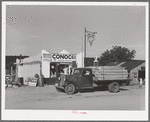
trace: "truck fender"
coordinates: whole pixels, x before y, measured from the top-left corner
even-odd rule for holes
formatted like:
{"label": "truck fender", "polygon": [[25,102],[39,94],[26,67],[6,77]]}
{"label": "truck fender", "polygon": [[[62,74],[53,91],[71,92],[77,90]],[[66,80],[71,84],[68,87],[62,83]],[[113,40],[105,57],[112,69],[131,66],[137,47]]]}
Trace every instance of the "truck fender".
{"label": "truck fender", "polygon": [[70,81],[66,81],[64,85],[64,87],[68,85],[69,84],[73,84],[77,89],[77,86],[74,82]]}

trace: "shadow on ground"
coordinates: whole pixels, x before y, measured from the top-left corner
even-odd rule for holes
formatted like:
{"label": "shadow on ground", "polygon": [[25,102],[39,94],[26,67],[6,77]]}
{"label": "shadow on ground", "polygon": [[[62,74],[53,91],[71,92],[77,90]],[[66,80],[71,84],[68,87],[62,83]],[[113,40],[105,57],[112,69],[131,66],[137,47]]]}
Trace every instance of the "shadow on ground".
{"label": "shadow on ground", "polygon": [[[81,93],[90,92],[103,91],[108,91],[108,89],[107,88],[99,87],[94,87],[94,89],[89,89],[81,91],[79,92]],[[125,88],[120,88],[120,91],[131,91],[129,89]]]}
{"label": "shadow on ground", "polygon": [[124,88],[120,88],[121,91],[131,91],[128,89]]}

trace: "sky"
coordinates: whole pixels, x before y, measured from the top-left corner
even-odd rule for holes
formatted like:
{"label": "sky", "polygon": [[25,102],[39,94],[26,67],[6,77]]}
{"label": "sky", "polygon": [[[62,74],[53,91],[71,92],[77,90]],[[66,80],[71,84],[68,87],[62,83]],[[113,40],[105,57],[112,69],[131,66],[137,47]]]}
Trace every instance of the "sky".
{"label": "sky", "polygon": [[130,50],[135,50],[136,54],[135,59],[140,60],[145,60],[145,7],[143,6],[73,6],[65,5],[67,6],[49,5],[8,5],[6,8],[6,55],[21,55],[19,54],[30,56],[39,54],[41,50],[51,51],[49,53],[58,53],[62,51],[62,50],[66,50],[70,53],[77,54],[83,50],[84,32],[86,26],[86,30],[97,33],[93,42],[92,47],[87,41],[86,49],[86,53],[87,57],[100,56],[104,51],[112,49],[113,46],[120,46],[128,48]]}

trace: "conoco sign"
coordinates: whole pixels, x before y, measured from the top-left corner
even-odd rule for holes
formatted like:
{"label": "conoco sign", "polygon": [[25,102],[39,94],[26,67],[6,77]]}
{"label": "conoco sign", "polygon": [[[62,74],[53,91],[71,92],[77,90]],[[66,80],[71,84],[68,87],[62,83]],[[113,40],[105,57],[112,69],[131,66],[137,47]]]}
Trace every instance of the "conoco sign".
{"label": "conoco sign", "polygon": [[52,63],[53,62],[69,62],[76,61],[76,55],[74,54],[51,54]]}

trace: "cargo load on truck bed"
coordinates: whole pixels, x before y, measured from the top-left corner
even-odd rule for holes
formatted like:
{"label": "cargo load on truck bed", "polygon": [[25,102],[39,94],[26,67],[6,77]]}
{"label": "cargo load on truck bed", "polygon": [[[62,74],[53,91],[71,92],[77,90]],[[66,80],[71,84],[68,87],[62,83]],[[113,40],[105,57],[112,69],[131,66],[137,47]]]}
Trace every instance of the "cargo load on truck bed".
{"label": "cargo load on truck bed", "polygon": [[102,81],[117,80],[127,80],[128,78],[128,72],[124,67],[118,66],[89,66],[91,67],[88,67],[92,69],[92,73],[96,76],[93,77],[94,82]]}

